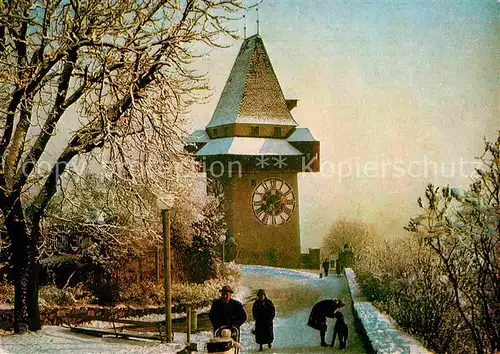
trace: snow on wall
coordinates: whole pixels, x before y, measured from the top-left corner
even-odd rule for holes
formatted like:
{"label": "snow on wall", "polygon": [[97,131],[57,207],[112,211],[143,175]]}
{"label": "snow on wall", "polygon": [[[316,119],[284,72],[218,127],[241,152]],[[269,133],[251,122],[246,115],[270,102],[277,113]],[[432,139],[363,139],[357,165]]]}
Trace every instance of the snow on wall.
{"label": "snow on wall", "polygon": [[389,317],[379,312],[370,302],[364,301],[360,288],[356,280],[356,275],[352,269],[346,267],[345,272],[349,290],[353,303],[353,313],[358,324],[362,327],[361,330],[365,335],[365,339],[373,349],[375,353],[392,354],[428,354],[432,353],[421,345],[418,341],[396,328],[394,321]]}

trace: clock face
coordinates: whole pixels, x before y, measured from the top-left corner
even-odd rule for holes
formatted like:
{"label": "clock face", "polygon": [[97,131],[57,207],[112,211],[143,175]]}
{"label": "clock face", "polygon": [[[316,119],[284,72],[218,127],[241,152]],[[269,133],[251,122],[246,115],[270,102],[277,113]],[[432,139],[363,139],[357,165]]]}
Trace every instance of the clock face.
{"label": "clock face", "polygon": [[252,208],[255,216],[263,225],[274,227],[278,227],[288,222],[293,214],[295,209],[295,196],[292,187],[284,180],[277,178],[269,178],[260,182],[253,191],[252,198]]}

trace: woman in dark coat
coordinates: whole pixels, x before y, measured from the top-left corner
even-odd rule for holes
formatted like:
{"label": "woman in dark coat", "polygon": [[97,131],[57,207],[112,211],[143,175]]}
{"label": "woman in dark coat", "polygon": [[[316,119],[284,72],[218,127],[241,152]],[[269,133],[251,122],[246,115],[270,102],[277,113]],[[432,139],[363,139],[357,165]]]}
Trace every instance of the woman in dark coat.
{"label": "woman in dark coat", "polygon": [[260,346],[259,350],[262,351],[263,349],[263,345],[267,344],[270,349],[272,347],[272,343],[274,339],[273,326],[273,320],[275,316],[275,309],[274,305],[271,300],[268,299],[263,289],[259,289],[257,293],[257,300],[254,302],[252,311],[255,322],[255,333],[256,341]]}

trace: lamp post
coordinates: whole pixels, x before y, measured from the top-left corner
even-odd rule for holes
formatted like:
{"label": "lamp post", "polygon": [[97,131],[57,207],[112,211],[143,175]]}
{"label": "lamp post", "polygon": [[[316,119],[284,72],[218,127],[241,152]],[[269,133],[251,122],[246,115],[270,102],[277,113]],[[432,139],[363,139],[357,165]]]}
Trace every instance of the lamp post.
{"label": "lamp post", "polygon": [[171,303],[171,258],[170,235],[170,223],[168,209],[170,209],[173,203],[171,195],[166,195],[158,199],[158,205],[161,210],[162,220],[163,249],[164,255],[164,281],[165,303],[165,322],[166,342],[171,344],[172,340],[171,336],[172,332]]}
{"label": "lamp post", "polygon": [[221,235],[219,239],[222,245],[222,263],[224,263],[225,259],[225,245],[226,237],[225,235]]}

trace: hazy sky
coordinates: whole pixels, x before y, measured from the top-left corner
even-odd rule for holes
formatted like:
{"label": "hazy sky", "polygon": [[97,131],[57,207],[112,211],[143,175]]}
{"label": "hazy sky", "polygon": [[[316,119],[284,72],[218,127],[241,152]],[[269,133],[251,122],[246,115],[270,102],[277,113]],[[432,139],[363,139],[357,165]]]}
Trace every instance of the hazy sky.
{"label": "hazy sky", "polygon": [[[499,4],[489,1],[322,1],[315,0],[274,1],[264,0],[259,9],[260,33],[286,98],[295,98],[300,100],[292,115],[301,127],[307,127],[321,144],[322,173],[299,174],[299,202],[301,215],[302,247],[318,247],[333,221],[339,218],[357,219],[376,225],[381,232],[394,235],[405,231],[401,227],[417,212],[416,198],[422,196],[427,183],[465,187],[473,170],[474,157],[480,155],[483,149],[483,136],[495,140],[500,124],[498,97],[498,26]],[[201,65],[208,72],[215,92],[212,101],[193,110],[193,129],[203,128],[209,122],[242,41],[234,41],[231,48],[213,52]],[[256,34],[255,9],[247,14],[247,36]],[[238,24],[243,35],[243,20]]]}

